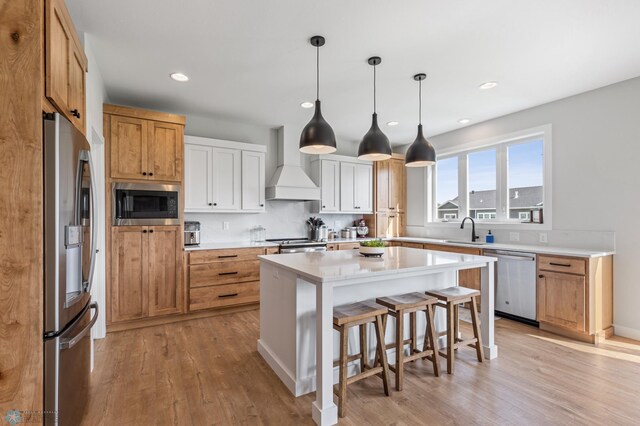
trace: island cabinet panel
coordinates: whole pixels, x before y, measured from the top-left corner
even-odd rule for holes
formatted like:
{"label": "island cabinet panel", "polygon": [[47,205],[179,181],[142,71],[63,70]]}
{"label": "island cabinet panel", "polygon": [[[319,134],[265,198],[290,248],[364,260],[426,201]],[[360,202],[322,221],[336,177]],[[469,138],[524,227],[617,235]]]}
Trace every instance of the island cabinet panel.
{"label": "island cabinet panel", "polygon": [[278,247],[252,248],[201,250],[190,251],[188,260],[189,309],[193,311],[238,305],[250,304],[259,302],[260,263],[258,259],[258,255],[273,254],[278,254]]}
{"label": "island cabinet panel", "polygon": [[421,243],[403,242],[401,242],[400,245],[402,247],[419,249],[423,249],[423,244]]}

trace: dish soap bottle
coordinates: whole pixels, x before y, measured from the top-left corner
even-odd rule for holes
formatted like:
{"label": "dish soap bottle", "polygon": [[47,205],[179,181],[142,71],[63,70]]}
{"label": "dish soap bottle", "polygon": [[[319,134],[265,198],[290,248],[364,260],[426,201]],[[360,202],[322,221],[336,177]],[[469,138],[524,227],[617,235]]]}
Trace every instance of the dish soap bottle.
{"label": "dish soap bottle", "polygon": [[488,243],[494,243],[494,236],[491,232],[491,230],[489,230],[487,235],[485,237],[485,242]]}

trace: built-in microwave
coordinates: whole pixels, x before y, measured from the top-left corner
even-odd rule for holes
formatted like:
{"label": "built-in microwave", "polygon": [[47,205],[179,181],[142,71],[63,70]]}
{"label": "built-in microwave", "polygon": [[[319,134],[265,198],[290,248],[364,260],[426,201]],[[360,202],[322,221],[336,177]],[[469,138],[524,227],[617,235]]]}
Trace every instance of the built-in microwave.
{"label": "built-in microwave", "polygon": [[175,185],[136,183],[127,183],[117,182],[112,184],[112,224],[116,226],[139,225],[180,225],[180,185]]}

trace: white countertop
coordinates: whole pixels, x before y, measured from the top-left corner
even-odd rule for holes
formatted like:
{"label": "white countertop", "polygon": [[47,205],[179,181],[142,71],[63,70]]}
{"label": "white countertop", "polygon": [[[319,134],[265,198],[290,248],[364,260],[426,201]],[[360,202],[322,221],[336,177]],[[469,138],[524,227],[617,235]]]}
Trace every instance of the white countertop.
{"label": "white countertop", "polygon": [[209,250],[222,249],[245,248],[259,248],[274,247],[278,247],[278,244],[273,243],[269,242],[216,242],[214,243],[203,243],[197,246],[185,246],[184,249],[186,251]]}
{"label": "white countertop", "polygon": [[496,243],[489,243],[475,244],[460,242],[447,242],[442,239],[411,237],[395,237],[389,240],[403,242],[411,242],[427,244],[438,244],[446,246],[452,246],[478,248],[484,250],[492,249],[497,250],[504,250],[524,252],[530,252],[542,254],[549,254],[580,257],[589,257],[587,258],[607,256],[615,254],[615,251],[599,251],[583,249],[569,248],[549,246],[527,245]]}
{"label": "white countertop", "polygon": [[354,251],[333,251],[309,253],[295,253],[283,255],[264,255],[258,257],[263,261],[294,272],[314,282],[330,282],[341,281],[356,278],[364,278],[374,275],[395,275],[419,272],[435,272],[441,270],[463,269],[483,266],[490,262],[495,262],[495,258],[489,257],[440,252],[400,247],[387,247],[382,258],[365,257]]}

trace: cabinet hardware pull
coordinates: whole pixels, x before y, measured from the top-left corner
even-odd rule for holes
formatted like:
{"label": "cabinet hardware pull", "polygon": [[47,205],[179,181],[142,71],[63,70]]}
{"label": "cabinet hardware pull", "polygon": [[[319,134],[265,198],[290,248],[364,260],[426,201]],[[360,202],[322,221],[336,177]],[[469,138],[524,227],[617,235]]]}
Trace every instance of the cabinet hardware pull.
{"label": "cabinet hardware pull", "polygon": [[568,267],[572,267],[571,266],[570,264],[566,264],[550,262],[549,264],[552,266]]}
{"label": "cabinet hardware pull", "polygon": [[153,176],[153,172],[149,172],[149,176]]}
{"label": "cabinet hardware pull", "polygon": [[395,207],[389,207],[390,210],[395,210]]}
{"label": "cabinet hardware pull", "polygon": [[238,293],[231,293],[229,294],[220,295],[217,297],[222,298],[238,296]]}
{"label": "cabinet hardware pull", "polygon": [[234,255],[219,255],[218,258],[234,258],[239,256],[236,254]]}
{"label": "cabinet hardware pull", "polygon": [[142,230],[142,233],[147,233],[147,230]]}
{"label": "cabinet hardware pull", "polygon": [[219,273],[220,276],[227,275],[235,275],[239,273],[236,271],[234,272],[229,272]]}
{"label": "cabinet hardware pull", "polygon": [[260,207],[264,207],[264,204],[260,204]]}
{"label": "cabinet hardware pull", "polygon": [[79,109],[74,109],[70,111],[72,115],[78,118],[79,119],[81,115],[80,114],[78,110]]}
{"label": "cabinet hardware pull", "polygon": [[217,203],[213,203],[213,206],[217,206]]}
{"label": "cabinet hardware pull", "polygon": [[142,172],[142,175],[145,176],[148,174],[146,172]]}
{"label": "cabinet hardware pull", "polygon": [[152,229],[148,231],[150,232],[148,233],[152,233],[155,231]]}
{"label": "cabinet hardware pull", "polygon": [[541,274],[537,276],[540,278],[544,278],[544,275]]}
{"label": "cabinet hardware pull", "polygon": [[208,203],[209,206],[212,206],[214,204],[212,203]]}
{"label": "cabinet hardware pull", "polygon": [[324,204],[322,207],[323,209],[327,207],[325,206]]}

